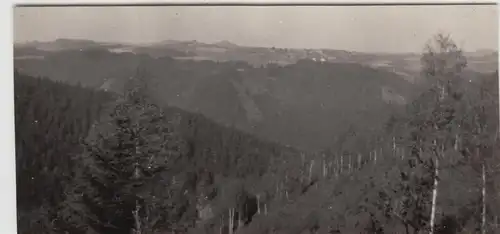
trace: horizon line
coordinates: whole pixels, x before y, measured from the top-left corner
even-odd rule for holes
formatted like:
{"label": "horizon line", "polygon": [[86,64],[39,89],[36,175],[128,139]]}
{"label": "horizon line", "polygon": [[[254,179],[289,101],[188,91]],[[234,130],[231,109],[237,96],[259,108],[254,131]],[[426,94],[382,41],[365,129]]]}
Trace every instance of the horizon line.
{"label": "horizon line", "polygon": [[[321,48],[289,47],[265,46],[247,45],[235,43],[229,40],[222,39],[215,42],[209,42],[197,40],[190,40],[168,39],[161,40],[150,42],[131,42],[109,41],[101,41],[92,39],[84,38],[76,38],[65,37],[49,40],[37,40],[17,41],[19,42],[14,41],[13,46],[20,45],[24,45],[32,43],[48,43],[55,42],[58,40],[80,40],[89,41],[102,44],[120,44],[126,46],[128,45],[133,46],[151,46],[157,44],[165,43],[166,41],[183,42],[194,42],[202,44],[210,45],[214,45],[220,42],[228,42],[239,47],[254,48],[275,48],[280,49],[303,50],[331,50],[351,52],[355,53],[364,54],[412,54],[417,55],[423,52],[408,51],[400,52],[392,52],[376,51],[368,52],[353,50],[333,48]],[[464,49],[462,51],[465,53],[475,53],[483,51],[498,53],[498,49],[486,48],[478,49],[473,51],[469,51]]]}

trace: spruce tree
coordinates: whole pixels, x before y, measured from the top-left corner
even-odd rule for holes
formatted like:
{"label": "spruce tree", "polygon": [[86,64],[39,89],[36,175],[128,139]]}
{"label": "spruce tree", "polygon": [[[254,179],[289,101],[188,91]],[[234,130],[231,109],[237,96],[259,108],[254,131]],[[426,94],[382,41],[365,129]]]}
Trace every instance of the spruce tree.
{"label": "spruce tree", "polygon": [[72,186],[68,189],[68,195],[62,215],[73,228],[70,232],[83,231],[88,231],[96,233],[152,233],[160,229],[168,229],[170,221],[175,220],[175,206],[177,202],[173,200],[180,191],[180,187],[172,184],[173,171],[184,153],[184,145],[182,139],[176,134],[175,125],[157,106],[152,104],[147,94],[147,84],[143,77],[137,77],[128,81],[127,92],[119,98],[111,109],[108,117],[95,127],[84,144],[85,152],[75,159],[81,163],[77,170]]}

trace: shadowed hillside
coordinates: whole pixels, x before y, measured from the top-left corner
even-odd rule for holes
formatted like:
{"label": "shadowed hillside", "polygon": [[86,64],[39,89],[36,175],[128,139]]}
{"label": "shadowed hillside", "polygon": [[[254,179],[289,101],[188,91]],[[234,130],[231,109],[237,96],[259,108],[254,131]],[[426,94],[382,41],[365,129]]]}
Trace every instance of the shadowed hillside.
{"label": "shadowed hillside", "polygon": [[[271,64],[265,67],[255,68],[244,62],[224,62],[177,60],[166,57],[155,59],[145,55],[135,55],[131,53],[114,54],[103,50],[91,49],[80,51],[65,51],[48,55],[43,59],[30,59],[16,60],[15,66],[29,74],[38,74],[70,82],[120,92],[123,85],[134,73],[137,68],[145,69],[153,78],[155,97],[163,103],[205,115],[221,124],[235,126],[240,129],[274,141],[302,148],[316,150],[329,147],[334,137],[334,132],[345,131],[351,125],[364,129],[379,125],[396,109],[409,101],[420,92],[418,87],[404,80],[396,74],[356,64],[324,63],[302,60],[293,65],[282,66]],[[374,117],[367,121],[360,121],[366,114]]]}

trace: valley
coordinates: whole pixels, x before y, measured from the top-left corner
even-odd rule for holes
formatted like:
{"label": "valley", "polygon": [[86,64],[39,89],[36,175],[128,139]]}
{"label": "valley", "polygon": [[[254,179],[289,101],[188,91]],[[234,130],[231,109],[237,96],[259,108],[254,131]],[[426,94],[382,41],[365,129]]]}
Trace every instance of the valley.
{"label": "valley", "polygon": [[[98,43],[62,40],[63,43],[47,43],[29,50],[22,46],[18,55],[24,58],[15,60],[15,67],[26,74],[45,76],[56,80],[119,92],[127,79],[133,76],[137,69],[145,69],[153,79],[154,94],[160,102],[203,114],[225,125],[230,125],[273,141],[309,150],[322,150],[330,147],[336,132],[343,132],[351,125],[359,125],[363,130],[380,125],[394,110],[410,102],[426,85],[413,83],[396,73],[346,60],[334,62],[316,62],[305,56],[286,65],[273,64],[271,59],[265,67],[249,63],[245,59],[245,50],[254,51],[253,49],[225,43],[211,45],[182,42],[167,43],[164,47],[170,51],[182,51],[191,48],[191,53],[204,53],[206,47],[224,49],[226,53],[208,52],[202,56],[212,58],[208,60],[180,59],[167,51],[159,57],[149,53],[142,47],[138,50],[146,53],[135,52],[117,53],[109,52],[105,46],[97,47]],[[216,56],[225,56],[232,53],[237,54],[233,59],[225,58],[226,62],[219,61]],[[146,48],[158,54],[160,45],[154,45]],[[25,57],[46,53],[44,59]],[[374,116],[370,121],[359,121],[365,115]],[[51,45],[52,51],[46,50],[47,44]],[[258,61],[267,61],[260,57]],[[269,51],[263,47],[262,51]]]}

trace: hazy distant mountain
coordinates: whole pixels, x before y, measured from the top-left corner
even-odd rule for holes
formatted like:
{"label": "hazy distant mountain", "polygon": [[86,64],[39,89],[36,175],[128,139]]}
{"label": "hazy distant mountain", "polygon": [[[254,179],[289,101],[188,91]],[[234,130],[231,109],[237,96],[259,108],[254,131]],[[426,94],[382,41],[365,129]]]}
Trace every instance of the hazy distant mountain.
{"label": "hazy distant mountain", "polygon": [[498,51],[493,50],[489,49],[480,49],[482,50],[478,50],[471,52],[465,52],[466,56],[473,57],[494,56],[498,56]]}
{"label": "hazy distant mountain", "polygon": [[216,43],[214,43],[214,45],[225,48],[234,48],[239,47],[238,45],[230,42],[226,40],[222,40],[224,41],[220,41]]}
{"label": "hazy distant mountain", "polygon": [[78,39],[57,39],[57,40],[46,42],[42,42],[36,41],[24,43],[16,44],[15,47],[20,48],[33,48],[38,50],[47,51],[75,50],[78,49],[101,48],[114,48],[124,46],[119,43],[106,43],[98,42],[90,40]]}
{"label": "hazy distant mountain", "polygon": [[[106,48],[113,52],[130,52],[138,54],[147,54],[156,58],[167,56],[179,59],[205,60],[220,61],[244,61],[256,66],[260,66],[270,63],[282,64],[283,65],[295,63],[300,60],[305,59],[320,61],[326,61],[334,63],[358,63],[396,73],[401,77],[411,82],[418,82],[420,67],[420,55],[415,53],[403,53],[399,54],[383,53],[365,53],[340,50],[326,49],[299,49],[277,48],[247,47],[238,45],[226,40],[217,42],[212,44],[200,42],[195,40],[191,41],[167,40],[155,43],[140,45],[125,45],[118,43],[104,43],[87,40],[60,39],[50,42],[33,42],[20,45],[16,45],[16,48],[31,48],[46,51],[53,51],[96,48]],[[490,73],[497,69],[498,59],[498,52],[491,50],[481,50],[474,52],[466,52],[469,62],[469,69],[477,72]]]}

